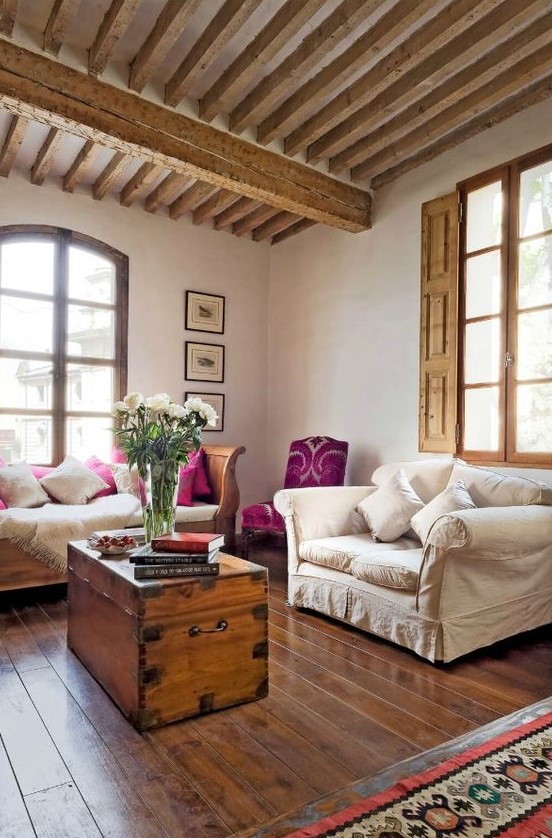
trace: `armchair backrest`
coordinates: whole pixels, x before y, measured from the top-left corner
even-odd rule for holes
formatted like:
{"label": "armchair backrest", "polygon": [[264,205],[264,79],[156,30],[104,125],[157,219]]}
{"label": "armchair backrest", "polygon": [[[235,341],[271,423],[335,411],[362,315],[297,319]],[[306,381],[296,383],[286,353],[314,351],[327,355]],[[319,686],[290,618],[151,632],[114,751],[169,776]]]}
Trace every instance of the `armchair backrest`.
{"label": "armchair backrest", "polygon": [[293,441],[290,446],[284,485],[285,489],[322,486],[342,486],[344,482],[348,451],[348,442],[338,440],[325,436],[314,436]]}

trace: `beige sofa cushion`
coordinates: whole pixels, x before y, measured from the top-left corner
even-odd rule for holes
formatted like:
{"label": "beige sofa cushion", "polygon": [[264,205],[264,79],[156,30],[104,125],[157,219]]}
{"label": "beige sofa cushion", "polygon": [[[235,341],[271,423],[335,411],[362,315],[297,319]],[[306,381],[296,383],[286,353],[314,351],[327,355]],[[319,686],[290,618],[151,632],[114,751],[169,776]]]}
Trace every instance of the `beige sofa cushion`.
{"label": "beige sofa cushion", "polygon": [[460,510],[477,508],[462,480],[457,480],[451,484],[421,510],[414,515],[411,521],[412,528],[422,543],[425,543],[428,533],[437,519],[452,512]]}
{"label": "beige sofa cushion", "polygon": [[41,486],[32,472],[31,466],[24,462],[6,465],[0,469],[0,496],[7,507],[31,508],[40,507],[49,502],[50,498]]}
{"label": "beige sofa cushion", "polygon": [[85,504],[99,492],[104,489],[109,488],[107,483],[89,468],[71,455],[67,455],[62,463],[46,475],[40,479],[40,484],[52,498],[63,504],[74,505],[80,505]]}
{"label": "beige sofa cushion", "polygon": [[376,556],[394,552],[398,554],[405,550],[421,548],[417,539],[402,537],[391,543],[375,543],[369,533],[330,537],[310,540],[302,542],[299,547],[299,556],[304,561],[346,572],[350,572],[352,562],[363,555]]}
{"label": "beige sofa cushion", "polygon": [[446,487],[450,478],[454,461],[450,459],[430,458],[407,462],[402,462],[382,465],[375,470],[372,476],[372,483],[377,486],[381,486],[388,482],[392,475],[397,472],[400,468],[404,468],[406,476],[413,490],[424,503],[428,503]]}
{"label": "beige sofa cushion", "polygon": [[361,501],[355,508],[365,520],[372,533],[374,539],[384,542],[393,542],[407,531],[410,527],[410,520],[417,511],[423,508],[423,502],[414,491],[407,479],[404,468],[400,468],[389,480]]}
{"label": "beige sofa cushion", "polygon": [[[417,549],[393,550],[384,552],[380,549],[366,553],[353,560],[350,566],[350,573],[360,580],[390,588],[412,591],[416,591],[422,558],[422,548],[418,547]],[[379,549],[383,545],[377,545]]]}
{"label": "beige sofa cushion", "polygon": [[452,469],[450,483],[462,480],[477,507],[495,507],[518,506],[537,504],[552,505],[552,488],[543,483],[522,477],[503,475],[488,469],[457,462]]}

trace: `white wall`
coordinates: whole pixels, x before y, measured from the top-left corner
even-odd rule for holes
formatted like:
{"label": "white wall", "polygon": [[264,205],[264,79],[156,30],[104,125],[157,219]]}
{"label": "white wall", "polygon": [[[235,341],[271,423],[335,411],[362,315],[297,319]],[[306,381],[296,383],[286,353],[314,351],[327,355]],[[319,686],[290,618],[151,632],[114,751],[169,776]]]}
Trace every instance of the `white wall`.
{"label": "white wall", "polygon": [[[372,230],[355,235],[318,226],[271,249],[270,267],[269,412],[269,475],[274,489],[281,484],[289,440],[309,434],[327,434],[350,441],[347,483],[367,482],[374,467],[381,463],[417,458],[420,227],[421,203],[452,191],[458,181],[552,142],[552,100],[548,100],[481,134],[376,193]],[[552,483],[550,471],[540,473],[540,477]]]}
{"label": "white wall", "polygon": [[[150,215],[137,206],[125,208],[109,197],[98,203],[87,194],[66,195],[54,181],[38,188],[28,182],[15,170],[8,180],[0,179],[0,225],[37,223],[59,226],[79,231],[109,244],[129,256],[129,306],[128,389],[150,394],[166,390],[177,402],[183,398],[184,391],[217,392],[226,394],[225,428],[223,432],[205,432],[205,443],[245,444],[248,452],[239,459],[238,473],[243,503],[256,501],[266,493],[267,358],[268,247],[202,226],[195,226],[186,218],[175,223],[166,217]],[[186,340],[224,344],[226,348],[225,382],[220,385],[184,381],[184,344]],[[186,289],[210,292],[226,297],[225,333],[221,335],[199,332],[186,332],[184,328],[184,298]]]}

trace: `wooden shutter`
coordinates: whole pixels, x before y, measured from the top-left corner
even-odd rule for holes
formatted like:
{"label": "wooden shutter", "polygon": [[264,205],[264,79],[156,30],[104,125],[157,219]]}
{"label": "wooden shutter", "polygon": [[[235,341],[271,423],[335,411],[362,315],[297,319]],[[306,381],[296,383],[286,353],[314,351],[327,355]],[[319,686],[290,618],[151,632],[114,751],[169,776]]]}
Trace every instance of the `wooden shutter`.
{"label": "wooden shutter", "polygon": [[426,203],[422,207],[421,301],[420,362],[419,451],[424,452],[456,452],[457,395],[457,318],[458,284],[458,196],[456,192]]}

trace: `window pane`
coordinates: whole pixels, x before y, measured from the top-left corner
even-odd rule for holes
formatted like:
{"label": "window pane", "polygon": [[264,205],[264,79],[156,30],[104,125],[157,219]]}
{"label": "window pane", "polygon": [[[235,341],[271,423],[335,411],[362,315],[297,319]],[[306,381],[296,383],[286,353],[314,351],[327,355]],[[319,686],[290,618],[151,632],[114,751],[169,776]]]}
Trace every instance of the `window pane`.
{"label": "window pane", "polygon": [[469,384],[491,382],[495,382],[499,380],[501,352],[500,337],[500,322],[497,317],[491,320],[475,323],[467,324],[465,332],[465,381]]}
{"label": "window pane", "polygon": [[69,247],[69,297],[88,300],[96,302],[113,303],[115,298],[115,291],[116,271],[113,263],[97,254],[80,247],[73,246]]}
{"label": "window pane", "polygon": [[519,228],[520,236],[526,236],[552,229],[552,160],[521,173],[520,180],[520,197]]}
{"label": "window pane", "polygon": [[518,270],[519,308],[527,308],[552,303],[552,234],[542,238],[522,243],[519,247],[519,266]]}
{"label": "window pane", "polygon": [[500,313],[501,307],[500,250],[469,258],[466,264],[466,319]]}
{"label": "window pane", "polygon": [[464,448],[468,450],[481,451],[497,451],[499,446],[499,424],[498,407],[499,387],[494,387],[471,390],[466,390],[465,396]]}
{"label": "window pane", "polygon": [[517,413],[516,436],[516,447],[519,452],[552,453],[552,384],[546,383],[533,385],[520,385],[517,390]]}
{"label": "window pane", "polygon": [[69,411],[87,411],[110,412],[114,401],[113,392],[113,368],[84,365],[68,364],[67,369],[67,379],[66,400]]}
{"label": "window pane", "polygon": [[472,252],[501,243],[502,199],[502,183],[498,181],[482,188],[468,193],[467,204],[467,252]]}
{"label": "window pane", "polygon": [[94,454],[105,461],[110,462],[113,445],[112,420],[107,416],[103,418],[76,417],[67,419],[67,453],[83,460]]}
{"label": "window pane", "polygon": [[518,339],[516,376],[517,380],[524,380],[547,377],[552,377],[552,309],[518,315]]}
{"label": "window pane", "polygon": [[6,243],[0,246],[0,288],[7,289],[53,295],[54,257],[54,243],[24,239],[22,242]]}
{"label": "window pane", "polygon": [[0,296],[0,347],[4,349],[21,350],[52,353],[53,349],[53,305],[49,302],[14,297]]}
{"label": "window pane", "polygon": [[100,309],[92,307],[68,305],[68,339],[67,350],[68,354],[98,358],[114,358],[114,312],[110,310]]}
{"label": "window pane", "polygon": [[25,460],[30,463],[50,463],[52,455],[52,422],[50,416],[12,416],[0,415],[0,456],[9,462],[16,462],[20,460]]}
{"label": "window pane", "polygon": [[53,384],[52,369],[52,361],[32,361],[20,359],[0,358],[0,390],[2,401],[2,407],[10,409],[17,408],[50,409],[52,404],[52,388]]}

